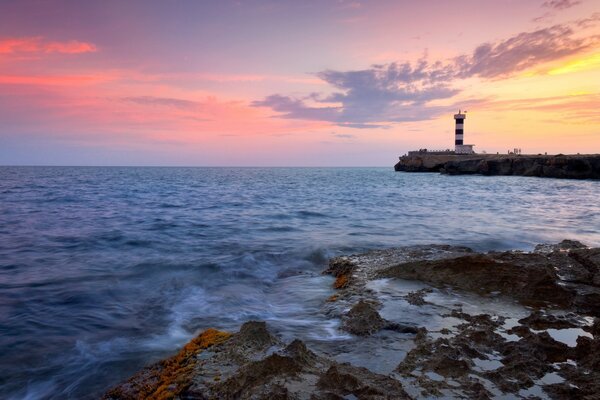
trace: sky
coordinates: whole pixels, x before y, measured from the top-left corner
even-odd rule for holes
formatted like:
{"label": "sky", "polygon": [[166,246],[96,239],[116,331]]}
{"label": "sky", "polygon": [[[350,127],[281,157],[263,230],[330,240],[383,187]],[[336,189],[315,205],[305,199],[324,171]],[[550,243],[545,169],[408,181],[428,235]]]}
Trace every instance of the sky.
{"label": "sky", "polygon": [[535,0],[311,1],[73,0],[0,0],[0,165],[293,166],[392,166],[400,155],[414,149],[445,149],[454,147],[454,112],[467,109],[464,140],[479,152],[500,153],[519,147],[523,153],[600,153],[600,3],[596,0]]}

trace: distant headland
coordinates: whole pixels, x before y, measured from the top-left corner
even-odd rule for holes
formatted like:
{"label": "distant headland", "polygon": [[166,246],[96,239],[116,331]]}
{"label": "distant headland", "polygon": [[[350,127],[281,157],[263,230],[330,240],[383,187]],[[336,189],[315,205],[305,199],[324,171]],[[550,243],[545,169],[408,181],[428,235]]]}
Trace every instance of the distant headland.
{"label": "distant headland", "polygon": [[419,155],[407,155],[400,157],[399,161],[394,167],[395,171],[416,172],[438,172],[451,175],[466,174],[497,175],[512,175],[574,179],[600,179],[600,155],[525,155],[517,154],[499,155],[483,154],[461,155],[452,154],[444,155],[425,152]]}
{"label": "distant headland", "polygon": [[520,149],[515,149],[507,154],[478,154],[474,152],[472,144],[467,145],[463,144],[464,136],[464,121],[466,117],[466,112],[460,112],[454,115],[456,125],[455,132],[455,150],[436,150],[432,151],[425,149],[410,151],[406,155],[399,157],[399,161],[394,166],[395,171],[414,172],[438,172],[451,175],[468,174],[493,175],[511,175],[574,179],[600,179],[600,154],[578,155],[541,155],[522,155]]}

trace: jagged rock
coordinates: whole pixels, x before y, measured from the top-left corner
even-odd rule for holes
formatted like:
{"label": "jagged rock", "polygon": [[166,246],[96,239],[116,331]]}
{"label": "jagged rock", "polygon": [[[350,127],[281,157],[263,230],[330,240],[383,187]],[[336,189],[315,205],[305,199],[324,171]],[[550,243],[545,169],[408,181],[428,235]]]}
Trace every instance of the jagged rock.
{"label": "jagged rock", "polygon": [[231,334],[213,329],[208,329],[187,344],[174,356],[161,361],[144,369],[125,382],[106,393],[103,399],[119,399],[123,400],[144,399],[159,399],[172,398],[181,394],[192,384],[194,377],[194,370],[198,362],[197,356],[204,350],[223,344],[230,338]]}
{"label": "jagged rock", "polygon": [[547,329],[551,328],[555,329],[576,328],[582,325],[579,317],[575,313],[571,313],[564,315],[555,315],[544,313],[539,310],[536,310],[527,317],[519,320],[518,322],[532,329],[539,330]]}
{"label": "jagged rock", "polygon": [[422,289],[415,291],[408,294],[404,296],[404,297],[408,303],[413,305],[420,306],[427,304],[427,301],[424,300],[425,295],[431,292],[431,289]]}
{"label": "jagged rock", "polygon": [[343,317],[342,329],[355,335],[362,336],[367,336],[377,332],[383,329],[395,331],[401,333],[417,333],[418,329],[415,327],[397,323],[390,322],[382,318],[379,314],[374,305],[366,301],[361,300]]}
{"label": "jagged rock", "polygon": [[302,341],[296,339],[286,346],[271,334],[264,322],[251,321],[243,325],[238,333],[226,336],[210,345],[204,339],[217,335],[214,330],[207,330],[191,343],[195,343],[202,337],[200,349],[196,352],[186,351],[186,363],[183,368],[174,369],[168,382],[152,373],[155,369],[163,370],[165,365],[171,365],[179,356],[165,360],[144,370],[106,394],[105,399],[289,399],[341,399],[351,396],[362,399],[410,399],[399,382],[389,377],[371,372],[367,369],[339,363],[310,351]]}
{"label": "jagged rock", "polygon": [[361,336],[366,336],[381,330],[386,325],[386,321],[381,317],[373,305],[365,301],[361,301],[354,306],[346,315],[343,321],[342,328],[350,333]]}
{"label": "jagged rock", "polygon": [[397,381],[391,378],[378,374],[373,373],[366,368],[356,367],[346,363],[332,365],[320,378],[317,385],[323,391],[341,396],[353,395],[361,399],[408,399],[410,398],[404,391],[401,384]]}

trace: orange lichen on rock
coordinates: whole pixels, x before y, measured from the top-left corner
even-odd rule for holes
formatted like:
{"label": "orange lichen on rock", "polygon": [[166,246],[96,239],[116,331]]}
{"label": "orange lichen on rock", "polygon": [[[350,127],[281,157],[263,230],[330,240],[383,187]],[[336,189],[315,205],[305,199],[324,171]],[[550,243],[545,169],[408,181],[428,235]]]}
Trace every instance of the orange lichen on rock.
{"label": "orange lichen on rock", "polygon": [[164,360],[142,371],[131,379],[108,392],[105,399],[140,399],[164,400],[174,398],[191,384],[190,377],[196,364],[196,356],[203,350],[223,342],[230,338],[232,334],[212,329],[208,329],[189,342],[174,356]]}
{"label": "orange lichen on rock", "polygon": [[333,286],[336,289],[340,289],[344,288],[348,285],[349,281],[349,279],[348,274],[342,274],[338,276],[337,277]]}
{"label": "orange lichen on rock", "polygon": [[329,302],[335,302],[338,298],[339,296],[336,294],[335,294],[331,296],[326,300]]}

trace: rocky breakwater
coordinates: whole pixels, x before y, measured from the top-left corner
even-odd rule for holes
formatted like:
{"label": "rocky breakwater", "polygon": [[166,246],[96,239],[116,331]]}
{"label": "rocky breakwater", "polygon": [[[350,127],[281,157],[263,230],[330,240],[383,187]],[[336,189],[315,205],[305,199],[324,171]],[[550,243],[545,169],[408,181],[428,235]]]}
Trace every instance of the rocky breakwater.
{"label": "rocky breakwater", "polygon": [[[320,345],[318,350],[311,349],[301,338],[285,343],[265,322],[246,322],[236,334],[207,329],[172,357],[150,366],[106,393],[105,399],[397,399],[431,397],[488,399],[498,397],[571,399],[600,397],[600,248],[589,248],[578,242],[564,241],[553,245],[538,245],[533,252],[514,251],[477,253],[466,247],[436,245],[403,247],[333,258],[324,274],[332,275],[332,296],[324,299],[320,312],[339,322],[339,330],[349,333],[349,347],[334,341]],[[343,361],[349,351],[358,357],[352,364]],[[381,366],[393,360],[389,370]]]}
{"label": "rocky breakwater", "polygon": [[600,179],[600,155],[489,155],[485,154],[475,155],[432,155],[424,154],[415,156],[403,156],[394,167],[396,171],[415,172],[439,172],[452,175],[467,174],[496,175],[514,175],[574,179]]}

